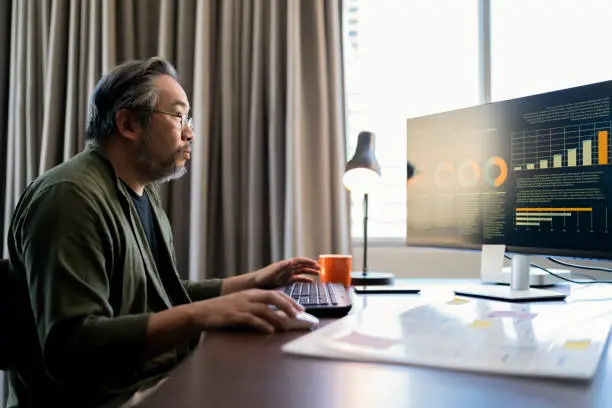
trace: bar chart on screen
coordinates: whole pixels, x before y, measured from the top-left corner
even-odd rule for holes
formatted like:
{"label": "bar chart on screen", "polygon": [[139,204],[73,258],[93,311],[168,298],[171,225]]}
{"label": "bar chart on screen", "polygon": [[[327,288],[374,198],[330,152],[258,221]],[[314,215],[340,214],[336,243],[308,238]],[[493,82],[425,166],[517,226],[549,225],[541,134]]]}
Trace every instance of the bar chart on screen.
{"label": "bar chart on screen", "polygon": [[515,132],[511,133],[511,168],[515,171],[526,171],[538,169],[565,168],[587,166],[606,165],[610,164],[610,136],[611,125],[610,121],[601,121],[567,126]]}
{"label": "bar chart on screen", "polygon": [[515,209],[515,225],[516,229],[523,228],[536,228],[540,230],[554,231],[556,228],[563,231],[588,232],[595,232],[597,219],[597,228],[606,234],[609,230],[608,223],[608,208],[596,209],[589,207],[553,207],[549,208],[541,207],[519,207]]}

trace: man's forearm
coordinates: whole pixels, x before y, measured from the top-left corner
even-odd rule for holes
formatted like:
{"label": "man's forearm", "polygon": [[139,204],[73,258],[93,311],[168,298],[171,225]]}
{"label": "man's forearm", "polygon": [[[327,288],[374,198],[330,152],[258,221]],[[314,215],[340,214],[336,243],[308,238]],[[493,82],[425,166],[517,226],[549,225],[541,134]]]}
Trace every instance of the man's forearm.
{"label": "man's forearm", "polygon": [[152,315],[149,320],[148,323],[143,357],[148,358],[155,356],[182,343],[198,336],[204,328],[201,327],[196,316],[195,304],[191,303],[174,307]]}
{"label": "man's forearm", "polygon": [[[152,357],[200,334],[205,328],[201,323],[201,319],[197,319],[196,303],[191,303],[171,308],[154,314],[149,318],[146,337],[144,355],[145,358]],[[255,273],[249,273],[224,279],[221,288],[221,295],[224,295],[256,287],[256,282]]]}
{"label": "man's forearm", "polygon": [[251,272],[245,274],[231,277],[224,279],[222,284],[221,291],[221,295],[224,295],[248,289],[257,288],[257,285],[255,272]]}

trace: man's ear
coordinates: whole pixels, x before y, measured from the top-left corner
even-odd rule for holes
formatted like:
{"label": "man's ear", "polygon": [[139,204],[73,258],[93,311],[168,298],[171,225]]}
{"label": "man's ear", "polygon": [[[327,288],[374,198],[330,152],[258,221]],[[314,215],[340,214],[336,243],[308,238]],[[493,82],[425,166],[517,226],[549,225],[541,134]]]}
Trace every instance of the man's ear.
{"label": "man's ear", "polygon": [[136,118],[132,112],[126,109],[121,109],[117,111],[115,119],[116,123],[116,127],[119,134],[129,140],[134,141],[139,140],[143,129],[140,123]]}

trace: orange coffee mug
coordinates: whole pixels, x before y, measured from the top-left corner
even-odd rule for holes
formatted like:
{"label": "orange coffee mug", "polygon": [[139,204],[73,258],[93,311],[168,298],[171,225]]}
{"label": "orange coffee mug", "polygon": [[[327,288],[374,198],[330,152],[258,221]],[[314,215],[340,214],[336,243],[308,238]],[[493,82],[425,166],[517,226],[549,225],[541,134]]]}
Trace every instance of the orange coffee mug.
{"label": "orange coffee mug", "polygon": [[321,266],[320,277],[321,282],[326,283],[342,283],[345,287],[349,287],[351,282],[352,260],[352,255],[330,254],[321,254],[317,263]]}

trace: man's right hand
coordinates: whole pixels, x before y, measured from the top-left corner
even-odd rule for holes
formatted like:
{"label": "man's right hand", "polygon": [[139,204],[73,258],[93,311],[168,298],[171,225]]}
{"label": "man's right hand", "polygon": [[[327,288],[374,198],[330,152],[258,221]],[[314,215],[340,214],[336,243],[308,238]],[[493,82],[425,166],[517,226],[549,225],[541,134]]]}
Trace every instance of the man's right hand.
{"label": "man's right hand", "polygon": [[[241,326],[248,326],[263,332],[270,333],[277,331],[285,331],[289,329],[290,320],[297,314],[305,309],[284,293],[274,290],[250,289],[194,303],[196,310],[196,321],[203,330]],[[274,308],[284,311],[285,314],[275,312]]]}

